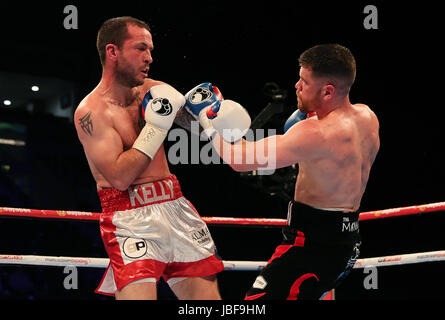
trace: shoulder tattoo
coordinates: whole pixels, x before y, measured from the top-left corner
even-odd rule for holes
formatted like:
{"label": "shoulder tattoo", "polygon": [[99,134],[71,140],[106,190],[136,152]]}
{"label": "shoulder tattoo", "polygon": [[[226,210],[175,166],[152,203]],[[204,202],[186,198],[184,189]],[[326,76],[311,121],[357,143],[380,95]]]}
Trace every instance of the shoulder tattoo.
{"label": "shoulder tattoo", "polygon": [[93,123],[91,119],[91,111],[89,112],[79,119],[79,124],[83,131],[87,134],[91,136],[92,136],[94,127],[93,128]]}

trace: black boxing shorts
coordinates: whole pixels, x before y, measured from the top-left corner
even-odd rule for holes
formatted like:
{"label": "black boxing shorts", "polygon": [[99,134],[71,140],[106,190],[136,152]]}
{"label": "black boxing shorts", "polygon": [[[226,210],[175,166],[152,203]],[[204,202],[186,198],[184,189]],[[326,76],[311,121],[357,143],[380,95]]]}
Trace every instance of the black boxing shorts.
{"label": "black boxing shorts", "polygon": [[287,223],[282,229],[283,240],[247,293],[245,299],[250,300],[258,299],[273,300],[313,300],[322,299],[327,292],[337,287],[341,282],[351,271],[359,254],[360,241],[359,230],[359,212],[334,211],[319,209],[297,202],[291,201],[289,205]]}

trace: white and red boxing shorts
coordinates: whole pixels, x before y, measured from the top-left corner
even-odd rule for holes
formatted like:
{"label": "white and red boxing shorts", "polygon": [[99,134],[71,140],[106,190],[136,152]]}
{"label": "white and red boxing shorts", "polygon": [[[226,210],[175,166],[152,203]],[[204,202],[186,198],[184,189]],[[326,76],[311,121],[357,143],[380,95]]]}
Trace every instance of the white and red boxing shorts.
{"label": "white and red boxing shorts", "polygon": [[165,179],[140,185],[132,186],[127,191],[122,191],[112,188],[98,191],[102,207],[100,222],[100,230],[105,247],[110,259],[110,263],[95,293],[112,295],[129,283],[136,281],[156,282],[162,277],[170,286],[184,278],[206,276],[221,272],[224,268],[222,261],[216,254],[215,244],[206,225],[190,202],[182,195],[179,183],[176,176],[172,175]]}

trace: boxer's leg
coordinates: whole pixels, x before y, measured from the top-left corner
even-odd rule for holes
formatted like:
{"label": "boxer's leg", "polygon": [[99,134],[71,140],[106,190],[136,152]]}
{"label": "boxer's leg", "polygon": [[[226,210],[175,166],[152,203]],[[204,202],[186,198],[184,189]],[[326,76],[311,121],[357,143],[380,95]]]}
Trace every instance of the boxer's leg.
{"label": "boxer's leg", "polygon": [[208,300],[221,299],[218,289],[216,274],[224,270],[224,266],[221,259],[217,254],[215,245],[207,226],[191,203],[183,197],[169,203],[171,207],[164,216],[168,221],[170,233],[170,241],[172,248],[172,258],[164,270],[163,277],[179,299],[197,299]]}
{"label": "boxer's leg", "polygon": [[212,276],[200,277],[184,278],[180,281],[173,284],[171,281],[176,279],[174,278],[168,281],[172,290],[175,294],[180,300],[221,300],[221,297],[219,293],[217,279],[216,275],[210,275]]}
{"label": "boxer's leg", "polygon": [[116,300],[156,300],[157,296],[156,279],[154,278],[148,278],[132,282],[125,286],[120,290],[115,292],[115,296]]}

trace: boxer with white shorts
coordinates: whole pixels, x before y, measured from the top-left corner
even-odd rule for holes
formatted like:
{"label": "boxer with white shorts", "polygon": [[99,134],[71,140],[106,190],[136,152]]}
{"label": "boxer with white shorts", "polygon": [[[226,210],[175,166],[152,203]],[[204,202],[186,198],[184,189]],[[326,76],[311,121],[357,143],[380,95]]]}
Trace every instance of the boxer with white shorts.
{"label": "boxer with white shorts", "polygon": [[171,286],[187,277],[202,277],[214,274],[215,270],[221,270],[221,262],[215,253],[216,249],[208,228],[190,202],[182,195],[179,183],[175,176],[171,175],[165,179],[131,187],[127,190],[121,191],[111,188],[98,191],[102,205],[102,212],[100,222],[101,235],[110,259],[110,264],[96,293],[113,294],[116,290],[120,290],[129,283],[156,282],[162,277]]}
{"label": "boxer with white shorts", "polygon": [[181,125],[189,124],[193,117],[182,109],[185,102],[185,97],[170,85],[147,78],[150,65],[153,61],[152,52],[154,47],[150,29],[143,21],[130,17],[119,17],[105,21],[98,32],[97,47],[102,67],[102,77],[97,87],[81,101],[74,114],[75,126],[98,190],[103,210],[100,224],[103,241],[111,261],[97,292],[115,295],[116,299],[157,299],[156,281],[163,277],[170,285],[173,291],[179,299],[221,299],[218,288],[216,274],[224,269],[222,260],[215,255],[215,245],[205,224],[191,204],[182,196],[178,181],[170,172],[163,145],[164,140],[174,121]]}

